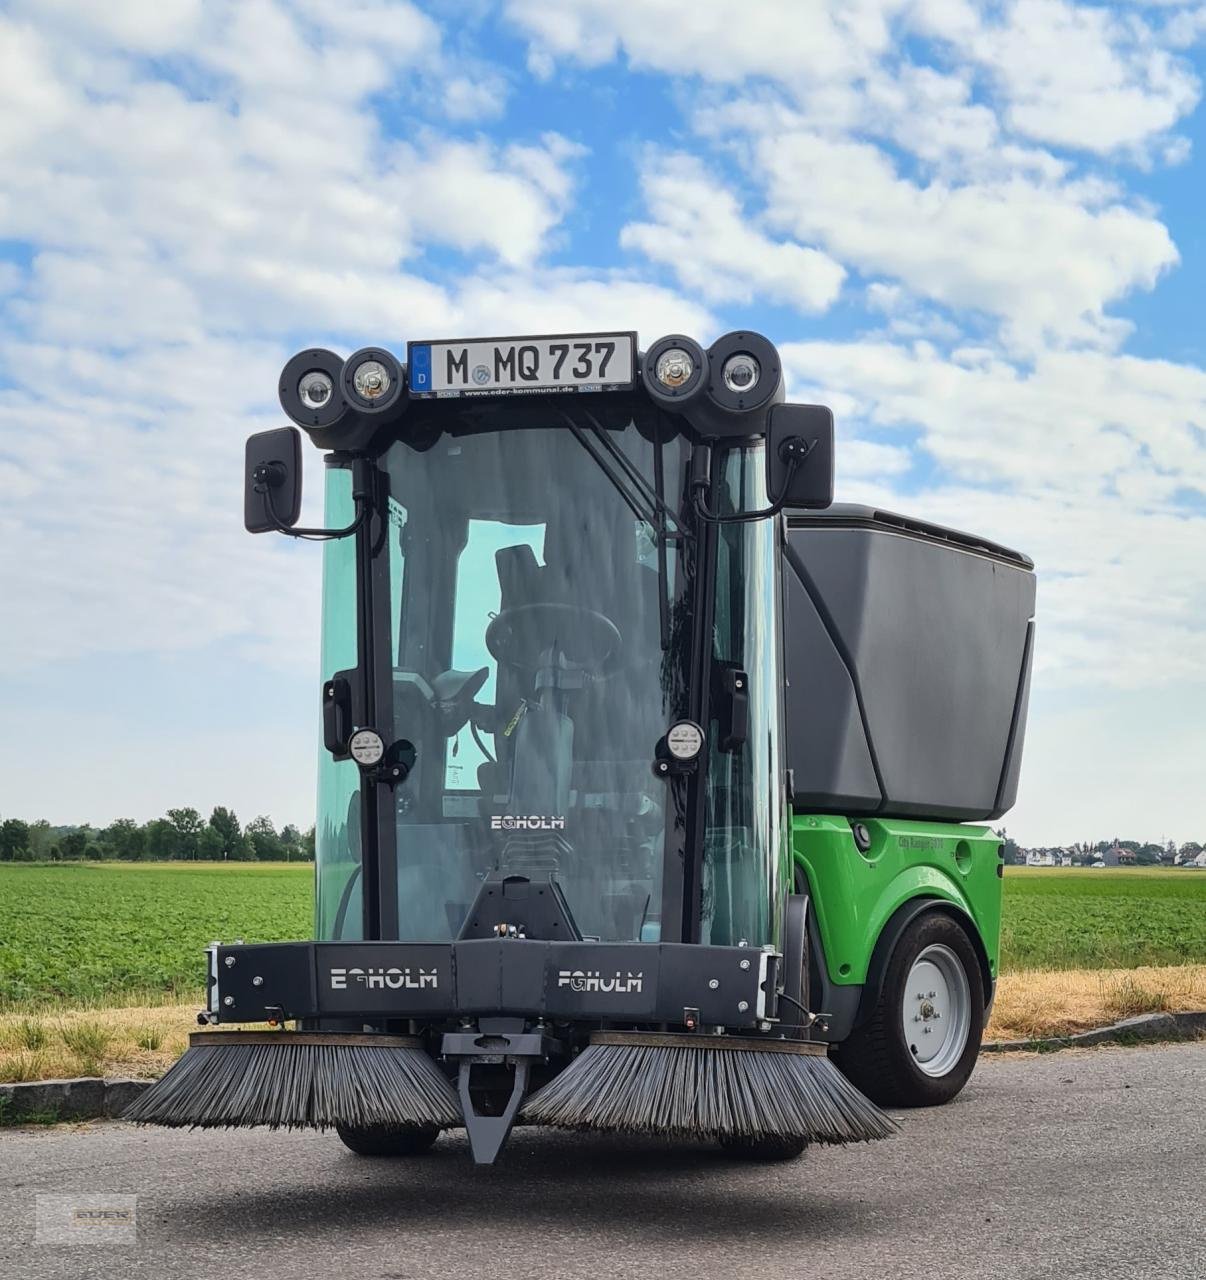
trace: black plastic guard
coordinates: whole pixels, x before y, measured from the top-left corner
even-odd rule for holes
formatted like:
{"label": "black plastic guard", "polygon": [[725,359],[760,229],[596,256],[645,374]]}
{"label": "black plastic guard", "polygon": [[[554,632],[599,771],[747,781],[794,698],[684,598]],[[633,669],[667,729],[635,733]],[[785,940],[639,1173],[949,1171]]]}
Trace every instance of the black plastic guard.
{"label": "black plastic guard", "polygon": [[339,943],[313,942],[219,946],[216,952],[216,982],[210,993],[210,1014],[219,1022],[259,1022],[274,1017],[408,1018],[431,1020],[459,1015],[522,1015],[574,1020],[681,1024],[685,1008],[697,1009],[699,1023],[737,1028],[750,1027],[776,1015],[777,955],[756,949],[679,944],[568,942],[498,939],[435,944],[388,942]]}

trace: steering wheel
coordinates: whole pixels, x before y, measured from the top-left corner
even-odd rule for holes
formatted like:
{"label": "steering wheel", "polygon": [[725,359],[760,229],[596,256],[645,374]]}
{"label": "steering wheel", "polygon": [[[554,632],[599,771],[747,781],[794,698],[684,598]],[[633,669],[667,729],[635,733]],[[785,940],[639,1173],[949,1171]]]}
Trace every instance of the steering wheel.
{"label": "steering wheel", "polygon": [[532,603],[505,609],[494,617],[487,628],[485,639],[488,650],[499,662],[533,671],[540,666],[542,655],[551,650],[558,652],[572,665],[583,671],[596,672],[606,665],[622,645],[621,633],[612,621],[602,614],[581,606],[555,603]]}
{"label": "steering wheel", "polygon": [[439,675],[431,682],[432,704],[439,716],[444,737],[452,738],[470,719],[475,698],[489,678],[489,667],[484,667],[472,672],[449,670]]}

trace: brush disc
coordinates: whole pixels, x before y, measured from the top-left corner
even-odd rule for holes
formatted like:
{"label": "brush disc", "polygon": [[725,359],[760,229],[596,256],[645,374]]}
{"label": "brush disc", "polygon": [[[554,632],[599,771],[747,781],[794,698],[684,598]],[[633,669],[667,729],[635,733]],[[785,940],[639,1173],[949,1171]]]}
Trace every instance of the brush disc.
{"label": "brush disc", "polygon": [[890,1137],[897,1125],[846,1080],[828,1059],[824,1043],[664,1033],[605,1033],[593,1035],[589,1046],[554,1079],[529,1099],[522,1114],[525,1122],[563,1127],[700,1138],[803,1139],[813,1142],[840,1144]]}
{"label": "brush disc", "polygon": [[445,1127],[463,1123],[457,1094],[415,1037],[355,1035],[300,1032],[212,1032],[194,1034],[184,1056],[125,1112],[123,1118],[142,1124],[200,1128],[265,1126],[272,1128],[351,1126]]}

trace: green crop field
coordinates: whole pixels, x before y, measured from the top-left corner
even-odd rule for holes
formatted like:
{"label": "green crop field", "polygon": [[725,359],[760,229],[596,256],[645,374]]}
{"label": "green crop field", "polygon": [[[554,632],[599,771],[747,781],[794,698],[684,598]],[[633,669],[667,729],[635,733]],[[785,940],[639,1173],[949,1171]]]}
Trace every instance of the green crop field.
{"label": "green crop field", "polygon": [[[313,867],[307,864],[0,864],[0,1011],[56,1002],[69,1004],[138,1002],[157,997],[194,997],[202,985],[202,948],[212,939],[266,941],[312,936]],[[1006,874],[1002,970],[1122,967],[1150,964],[1206,963],[1206,873],[1175,870],[1074,870],[1009,868]]]}
{"label": "green crop field", "polygon": [[0,1010],[50,1001],[118,1003],[125,997],[144,998],[150,993],[192,995],[202,987],[203,946],[214,939],[260,941],[306,938],[312,935],[313,865],[307,864],[106,863],[100,864],[0,864]]}
{"label": "green crop field", "polygon": [[1103,869],[1007,868],[1005,879],[1005,900],[1002,933],[1002,969],[1128,968],[1142,965],[1206,963],[1206,871],[1163,868]]}

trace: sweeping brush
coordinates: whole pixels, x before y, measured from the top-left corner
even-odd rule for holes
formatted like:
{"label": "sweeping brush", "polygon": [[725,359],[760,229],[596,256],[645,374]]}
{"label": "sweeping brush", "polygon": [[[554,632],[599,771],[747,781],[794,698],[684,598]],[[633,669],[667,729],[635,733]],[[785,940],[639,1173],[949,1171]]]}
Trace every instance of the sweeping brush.
{"label": "sweeping brush", "polygon": [[825,1043],[674,1033],[600,1032],[569,1066],[528,1100],[521,1117],[527,1122],[565,1128],[607,1130],[687,1137],[787,1138],[834,1144],[883,1139],[895,1132],[898,1126],[843,1077],[829,1060]]}
{"label": "sweeping brush", "polygon": [[266,1126],[272,1128],[351,1126],[452,1126],[464,1123],[456,1092],[422,1048],[418,1037],[387,1035],[348,1035],[307,1032],[210,1032],[190,1035],[190,1047],[178,1062],[125,1112],[123,1118],[142,1124],[198,1128]]}

